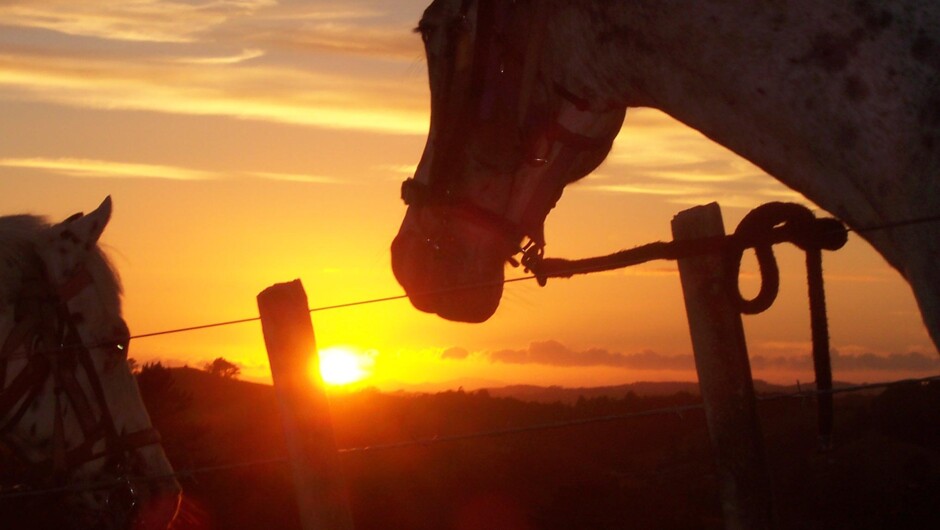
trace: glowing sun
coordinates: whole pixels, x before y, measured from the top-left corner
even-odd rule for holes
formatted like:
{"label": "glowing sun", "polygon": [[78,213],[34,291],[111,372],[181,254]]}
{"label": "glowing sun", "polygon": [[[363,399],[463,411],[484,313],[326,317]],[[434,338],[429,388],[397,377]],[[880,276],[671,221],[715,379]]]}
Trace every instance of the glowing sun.
{"label": "glowing sun", "polygon": [[343,347],[330,347],[319,351],[319,366],[321,376],[324,382],[330,385],[347,385],[360,381],[369,375],[369,370],[373,360],[367,356],[358,353],[349,348]]}

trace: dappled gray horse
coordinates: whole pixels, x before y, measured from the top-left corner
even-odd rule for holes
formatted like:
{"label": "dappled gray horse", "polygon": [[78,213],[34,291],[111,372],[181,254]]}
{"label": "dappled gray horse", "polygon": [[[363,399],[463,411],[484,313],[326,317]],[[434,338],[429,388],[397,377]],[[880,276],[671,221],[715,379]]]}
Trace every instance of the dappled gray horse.
{"label": "dappled gray horse", "polygon": [[392,269],[417,308],[454,320],[483,321],[495,311],[501,297],[504,266],[528,239],[536,249],[544,245],[543,222],[567,184],[586,175],[605,158],[621,126],[627,107],[646,106],[660,109],[744,157],[858,230],[911,284],[934,343],[940,343],[940,224],[903,222],[940,215],[940,3],[930,0],[785,1],[707,0],[692,2],[673,0],[434,0],[416,28],[425,43],[431,90],[431,123],[426,148],[413,179],[406,181],[402,196],[410,206],[392,248]]}
{"label": "dappled gray horse", "polygon": [[[110,197],[90,215],[77,214],[59,224],[50,225],[40,218],[26,215],[0,217],[0,463],[0,528],[38,528],[50,523],[57,528],[126,528],[164,530],[176,515],[181,491],[145,408],[127,362],[129,331],[121,315],[120,287],[116,275],[96,244],[111,215]],[[54,493],[32,496],[40,490]]]}

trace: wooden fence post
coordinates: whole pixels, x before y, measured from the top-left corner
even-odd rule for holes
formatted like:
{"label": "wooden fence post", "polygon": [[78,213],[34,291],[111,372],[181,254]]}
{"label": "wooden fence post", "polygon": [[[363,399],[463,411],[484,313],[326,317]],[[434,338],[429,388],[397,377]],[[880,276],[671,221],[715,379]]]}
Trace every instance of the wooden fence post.
{"label": "wooden fence post", "polygon": [[327,397],[319,377],[311,378],[309,363],[315,362],[317,355],[315,340],[306,294],[299,279],[292,282],[274,285],[264,290],[257,298],[263,331],[291,463],[291,468],[303,530],[353,530],[347,494],[340,466]]}
{"label": "wooden fence post", "polygon": [[[691,334],[696,367],[711,440],[717,463],[726,529],[763,529],[772,527],[771,495],[764,454],[762,435],[756,410],[755,396],[741,317],[737,304],[736,278],[731,278],[727,256],[717,254],[680,259],[678,265]],[[680,212],[671,222],[675,241],[725,235],[719,204],[712,203]]]}

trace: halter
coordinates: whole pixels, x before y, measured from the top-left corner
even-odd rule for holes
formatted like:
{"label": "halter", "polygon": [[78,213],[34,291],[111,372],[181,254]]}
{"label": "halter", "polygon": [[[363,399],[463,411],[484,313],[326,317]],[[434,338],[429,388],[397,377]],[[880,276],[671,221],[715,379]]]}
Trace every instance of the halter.
{"label": "halter", "polygon": [[[546,157],[559,145],[578,151],[596,149],[610,144],[605,140],[586,136],[573,132],[560,123],[557,111],[542,107],[531,108],[530,103],[539,78],[539,62],[547,23],[546,10],[520,2],[501,0],[462,0],[458,18],[446,29],[448,33],[446,57],[455,63],[447,69],[441,86],[442,92],[436,99],[438,115],[433,117],[439,137],[426,182],[411,177],[403,182],[400,195],[407,206],[429,206],[444,209],[500,235],[516,251],[525,253],[523,261],[541,255],[545,244],[542,219],[526,222],[530,215],[523,214],[523,221],[508,219],[508,212],[499,213],[480,206],[455,192],[456,180],[447,176],[459,174],[471,159],[462,146],[468,131],[478,130],[497,117],[511,116],[514,130],[501,132],[522,145],[512,164],[537,166],[547,163]],[[535,194],[541,204],[554,205],[566,183],[543,182]],[[510,38],[520,30],[510,25],[521,16],[529,17],[531,26],[527,43],[519,49],[512,49]],[[561,87],[553,86],[555,93],[580,110],[587,110],[588,104]],[[527,130],[540,131],[545,141],[536,146],[536,138],[524,138]],[[475,29],[468,23],[473,8],[477,10]],[[520,248],[519,242],[528,237],[528,242]],[[514,265],[519,264],[510,256],[507,260]]]}
{"label": "halter", "polygon": [[[81,266],[61,285],[54,287],[45,273],[24,278],[21,290],[14,304],[14,325],[0,348],[0,386],[6,381],[9,360],[13,356],[25,356],[28,362],[10,383],[0,389],[0,454],[12,459],[29,479],[26,486],[43,487],[66,485],[71,474],[80,466],[99,459],[107,459],[105,469],[113,474],[120,487],[111,491],[106,505],[113,511],[123,511],[123,517],[129,516],[137,504],[137,493],[129,478],[128,453],[140,448],[161,443],[159,434],[153,427],[130,433],[119,433],[89,350],[82,340],[77,325],[68,308],[69,301],[94,284],[88,269]],[[30,460],[21,446],[10,438],[10,432],[23,418],[51,377],[55,393],[55,410],[51,453],[47,459],[36,462]],[[69,404],[83,433],[82,443],[68,449],[64,428],[64,406]],[[91,392],[89,396],[77,379],[78,369],[84,370]],[[126,343],[91,345],[91,348],[110,347],[122,350],[122,359],[126,352]],[[37,254],[30,257],[38,265],[32,270],[45,271]],[[97,452],[93,447],[103,440],[105,447]],[[97,405],[97,416],[91,404]]]}

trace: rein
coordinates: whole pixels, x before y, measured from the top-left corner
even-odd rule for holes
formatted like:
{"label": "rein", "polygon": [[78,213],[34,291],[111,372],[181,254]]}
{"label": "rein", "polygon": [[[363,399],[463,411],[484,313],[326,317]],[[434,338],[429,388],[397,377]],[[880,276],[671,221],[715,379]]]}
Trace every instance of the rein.
{"label": "rein", "polygon": [[[91,274],[81,266],[63,285],[53,286],[45,274],[26,276],[14,305],[14,325],[0,347],[0,454],[12,459],[29,479],[26,484],[15,484],[12,489],[66,484],[74,470],[85,464],[106,457],[106,470],[120,478],[125,491],[112,491],[108,498],[108,507],[129,513],[136,505],[136,492],[128,479],[128,452],[161,442],[159,434],[153,427],[130,433],[119,433],[105,395],[104,388],[89,351],[83,342],[68,307],[71,300],[93,284]],[[54,391],[55,409],[50,455],[41,461],[31,460],[22,444],[11,437],[11,433],[50,382]],[[79,445],[70,448],[65,435],[65,408],[71,408],[84,438]],[[9,361],[14,356],[26,357],[26,364],[10,382],[6,384]],[[77,377],[78,369],[84,371],[90,392],[90,396]],[[33,255],[34,270],[44,271],[41,260]],[[104,447],[96,451],[94,447],[103,441]]]}

